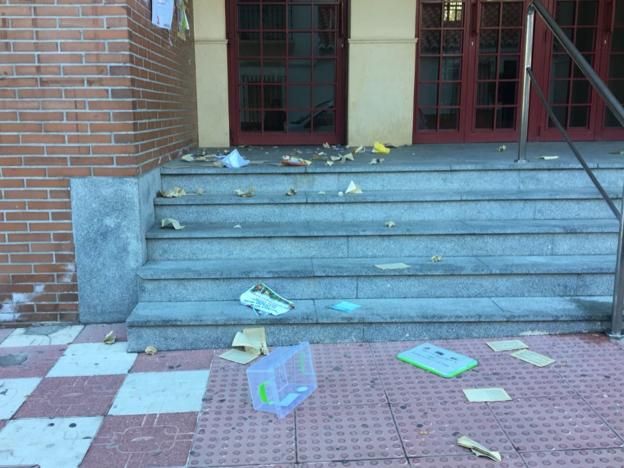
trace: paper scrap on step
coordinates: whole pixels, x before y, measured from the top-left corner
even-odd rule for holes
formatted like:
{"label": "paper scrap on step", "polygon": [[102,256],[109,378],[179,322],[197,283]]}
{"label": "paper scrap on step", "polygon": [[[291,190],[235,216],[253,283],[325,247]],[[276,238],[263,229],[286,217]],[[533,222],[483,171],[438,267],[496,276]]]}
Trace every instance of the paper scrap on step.
{"label": "paper scrap on step", "polygon": [[508,351],[512,351],[529,348],[526,344],[520,340],[502,340],[498,341],[485,342],[494,352]]}
{"label": "paper scrap on step", "polygon": [[296,189],[291,187],[285,194],[287,196],[291,197],[296,195],[297,193]]}
{"label": "paper scrap on step", "polygon": [[359,146],[353,150],[352,153],[354,154],[358,154],[364,152],[365,150],[364,146]]}
{"label": "paper scrap on step", "polygon": [[250,198],[254,197],[255,193],[255,189],[252,187],[250,187],[246,190],[238,189],[234,190],[234,194],[242,198]]}
{"label": "paper scrap on step", "polygon": [[329,143],[326,142],[322,144],[323,148],[328,149],[331,147]]}
{"label": "paper scrap on step", "polygon": [[396,223],[394,221],[390,220],[389,220],[385,222],[385,227],[390,228],[392,228],[396,227]]}
{"label": "paper scrap on step", "polygon": [[538,367],[544,367],[549,365],[555,362],[555,360],[549,357],[527,349],[522,350],[511,353],[511,356],[529,363]]}
{"label": "paper scrap on step", "polygon": [[371,165],[375,165],[383,163],[386,160],[383,158],[374,158],[368,163]]}
{"label": "paper scrap on step", "polygon": [[191,154],[187,154],[183,156],[182,155],[181,160],[187,162],[191,162],[195,161],[195,157]]}
{"label": "paper scrap on step", "polygon": [[382,143],[378,141],[375,141],[373,145],[373,153],[377,153],[386,155],[390,153],[391,150]]}
{"label": "paper scrap on step", "polygon": [[299,157],[295,157],[287,155],[284,155],[282,158],[281,164],[285,166],[290,166],[301,167],[310,166],[312,163],[312,161],[304,159]]}
{"label": "paper scrap on step", "polygon": [[330,306],[331,309],[342,312],[352,312],[357,309],[361,307],[359,304],[357,304],[350,302],[346,301],[342,301],[337,303]]}
{"label": "paper scrap on step", "polygon": [[162,197],[167,198],[179,198],[187,195],[186,191],[182,188],[176,186],[169,190],[162,190],[159,192]]}
{"label": "paper scrap on step", "polygon": [[165,29],[171,29],[172,22],[174,9],[174,0],[152,0],[152,23],[156,26]]}
{"label": "paper scrap on step", "polygon": [[240,298],[240,303],[252,308],[258,315],[267,314],[274,316],[279,316],[295,308],[294,303],[280,295],[263,283],[258,283],[241,294]]}
{"label": "paper scrap on step", "polygon": [[539,156],[538,159],[545,160],[555,160],[559,159],[559,156],[555,155],[541,155],[543,156]]}
{"label": "paper scrap on step", "polygon": [[510,401],[511,398],[506,391],[502,388],[470,388],[468,389],[463,389],[464,394],[469,402],[493,402]]}
{"label": "paper scrap on step", "polygon": [[174,229],[175,230],[180,230],[185,228],[185,226],[181,225],[179,221],[173,218],[166,218],[161,220],[161,229],[170,228]]}
{"label": "paper scrap on step", "polygon": [[433,255],[431,258],[432,263],[438,263],[442,262],[443,258],[442,256],[438,255]]}
{"label": "paper scrap on step", "polygon": [[624,155],[624,149],[619,149],[621,150],[617,150],[609,152],[609,154],[620,155]]}
{"label": "paper scrap on step", "polygon": [[114,344],[116,340],[116,336],[113,330],[110,330],[105,336],[102,343],[110,345]]}
{"label": "paper scrap on step", "polygon": [[157,349],[155,346],[151,345],[150,345],[145,348],[144,353],[151,356],[156,354],[157,353]]}
{"label": "paper scrap on step", "polygon": [[241,332],[237,332],[232,343],[232,349],[220,355],[221,358],[240,364],[247,364],[261,355],[268,355],[268,349],[266,337],[266,330],[262,327],[256,327],[252,328],[245,328]]}
{"label": "paper scrap on step", "polygon": [[330,160],[333,162],[339,162],[343,164],[347,161],[354,161],[354,155],[351,153],[346,153],[348,154],[330,156]]}
{"label": "paper scrap on step", "polygon": [[389,263],[385,264],[376,264],[375,267],[382,270],[395,270],[411,268],[409,267],[411,266],[404,263]]}
{"label": "paper scrap on step", "polygon": [[221,158],[220,163],[224,166],[231,169],[236,169],[241,168],[250,164],[250,161],[244,158],[237,149],[235,149],[226,155]]}
{"label": "paper scrap on step", "polygon": [[497,152],[503,152],[507,150],[506,144],[505,146],[504,144],[497,147]]}
{"label": "paper scrap on step", "polygon": [[475,441],[466,436],[462,436],[458,438],[457,443],[460,446],[469,449],[477,456],[481,457],[481,456],[489,458],[494,461],[498,462],[502,461],[501,454],[497,451],[493,451],[487,448]]}
{"label": "paper scrap on step", "polygon": [[344,193],[347,194],[362,194],[363,192],[359,186],[355,184],[356,183],[352,180],[347,188]]}

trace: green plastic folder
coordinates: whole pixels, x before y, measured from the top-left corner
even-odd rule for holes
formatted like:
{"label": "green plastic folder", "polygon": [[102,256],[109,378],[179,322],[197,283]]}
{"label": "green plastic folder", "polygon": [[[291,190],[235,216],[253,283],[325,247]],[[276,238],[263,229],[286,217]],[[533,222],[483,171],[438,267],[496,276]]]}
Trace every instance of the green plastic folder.
{"label": "green plastic folder", "polygon": [[462,373],[477,366],[479,361],[429,343],[425,343],[416,347],[398,354],[397,359],[415,366],[436,375],[446,378],[456,377]]}

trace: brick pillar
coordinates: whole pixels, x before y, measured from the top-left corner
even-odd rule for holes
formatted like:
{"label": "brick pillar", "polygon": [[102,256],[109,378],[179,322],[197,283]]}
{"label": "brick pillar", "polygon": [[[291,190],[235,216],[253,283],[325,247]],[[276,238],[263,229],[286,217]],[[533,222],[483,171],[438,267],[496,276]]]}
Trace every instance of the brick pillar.
{"label": "brick pillar", "polygon": [[79,178],[120,177],[139,177],[197,144],[193,40],[181,41],[175,34],[151,26],[149,2],[137,0],[0,0],[0,325],[45,321],[75,321],[80,311],[74,237],[77,227],[72,225],[70,182]]}

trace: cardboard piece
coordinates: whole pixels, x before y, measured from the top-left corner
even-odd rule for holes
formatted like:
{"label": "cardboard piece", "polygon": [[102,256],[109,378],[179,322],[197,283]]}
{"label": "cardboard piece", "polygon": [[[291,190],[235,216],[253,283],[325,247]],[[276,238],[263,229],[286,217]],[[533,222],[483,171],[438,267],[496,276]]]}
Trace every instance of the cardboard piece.
{"label": "cardboard piece", "polygon": [[352,312],[357,309],[361,307],[360,305],[346,301],[341,301],[341,302],[331,305],[330,308],[337,311],[344,312]]}
{"label": "cardboard piece", "polygon": [[520,340],[502,340],[498,341],[485,342],[494,352],[509,351],[513,351],[522,349],[526,349],[529,347],[525,343]]}
{"label": "cardboard piece", "polygon": [[240,364],[247,364],[261,355],[268,355],[268,348],[266,338],[266,330],[262,327],[255,327],[253,328],[246,328],[241,332],[237,332],[232,343],[233,349],[221,354],[220,357],[226,360]]}
{"label": "cardboard piece", "polygon": [[555,360],[551,358],[533,351],[526,349],[522,349],[524,350],[517,351],[511,354],[511,356],[529,363],[538,367],[544,367],[549,365],[555,362]]}
{"label": "cardboard piece", "polygon": [[503,388],[473,388],[471,389],[463,389],[464,394],[469,402],[491,402],[510,401],[512,398],[508,394]]}
{"label": "cardboard piece", "polygon": [[494,461],[501,462],[502,458],[499,452],[490,450],[477,442],[465,436],[458,437],[457,443],[459,446],[470,449],[475,455],[481,457],[481,456],[489,458]]}
{"label": "cardboard piece", "polygon": [[179,198],[187,195],[186,191],[183,188],[175,186],[169,190],[161,190],[159,193],[162,197],[167,198]]}
{"label": "cardboard piece", "polygon": [[376,264],[375,267],[380,269],[383,270],[392,270],[405,269],[410,268],[410,265],[408,265],[404,263],[388,263],[386,264]]}

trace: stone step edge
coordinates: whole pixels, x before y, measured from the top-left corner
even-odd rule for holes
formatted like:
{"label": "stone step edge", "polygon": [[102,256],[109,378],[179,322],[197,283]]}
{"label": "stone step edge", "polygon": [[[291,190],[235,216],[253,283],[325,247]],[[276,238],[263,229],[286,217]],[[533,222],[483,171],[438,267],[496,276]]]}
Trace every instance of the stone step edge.
{"label": "stone step edge", "polygon": [[[370,203],[419,203],[428,202],[511,201],[566,200],[592,200],[603,199],[594,187],[575,188],[567,190],[507,190],[485,191],[481,190],[467,191],[455,191],[451,189],[440,191],[432,190],[368,191],[363,187],[364,193],[339,196],[338,191],[312,192],[299,192],[293,196],[285,196],[286,191],[290,188],[285,186],[283,192],[257,193],[252,197],[246,198],[237,196],[233,193],[220,193],[199,195],[190,192],[185,196],[177,198],[154,197],[155,206],[178,206],[197,205],[218,206],[227,205],[274,205],[333,204]],[[617,200],[620,195],[616,189],[606,189],[612,199]]]}
{"label": "stone step edge", "polygon": [[[434,263],[430,257],[386,258],[347,258],[335,259],[331,258],[251,259],[171,260],[151,260],[138,269],[138,277],[144,280],[223,279],[267,278],[372,277],[461,276],[527,274],[525,275],[554,274],[613,274],[615,267],[615,255],[586,255],[582,256],[561,255],[557,256],[509,256],[443,257],[440,262]],[[410,267],[399,269],[381,269],[374,265],[404,263]],[[432,253],[436,255],[444,253]]]}
{"label": "stone step edge", "polygon": [[[612,298],[608,296],[567,296],[563,297],[537,297],[455,298],[365,299],[303,300],[296,301],[294,309],[281,316],[258,316],[249,308],[236,301],[169,302],[139,302],[126,321],[128,327],[189,326],[266,325],[291,325],[410,323],[531,322],[609,320]],[[361,305],[359,309],[349,313],[334,311],[330,305],[345,300]]]}
{"label": "stone step edge", "polygon": [[146,239],[209,239],[232,238],[254,238],[265,237],[269,238],[310,237],[354,237],[377,236],[385,237],[402,236],[426,236],[503,235],[589,234],[618,233],[618,225],[616,219],[598,219],[531,220],[461,221],[434,220],[430,221],[407,221],[399,222],[392,228],[385,227],[385,222],[375,223],[371,221],[343,222],[329,223],[325,222],[267,223],[245,223],[239,228],[234,228],[234,223],[184,223],[185,228],[181,230],[161,229],[157,222],[146,233]]}

